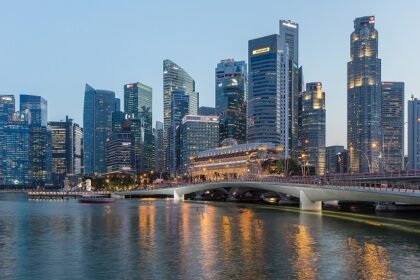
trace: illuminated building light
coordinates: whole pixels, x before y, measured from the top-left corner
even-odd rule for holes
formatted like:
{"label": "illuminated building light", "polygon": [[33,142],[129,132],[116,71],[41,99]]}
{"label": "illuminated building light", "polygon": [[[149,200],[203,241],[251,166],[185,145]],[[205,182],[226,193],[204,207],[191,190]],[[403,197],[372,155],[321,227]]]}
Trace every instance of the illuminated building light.
{"label": "illuminated building light", "polygon": [[269,52],[270,51],[270,47],[266,47],[262,48],[256,49],[252,51],[252,55],[255,55]]}

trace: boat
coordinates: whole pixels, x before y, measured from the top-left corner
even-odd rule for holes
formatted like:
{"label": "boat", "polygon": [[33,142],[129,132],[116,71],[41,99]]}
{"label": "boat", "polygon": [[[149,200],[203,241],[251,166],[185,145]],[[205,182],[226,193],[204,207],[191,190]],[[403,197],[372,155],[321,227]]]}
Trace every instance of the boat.
{"label": "boat", "polygon": [[77,199],[81,203],[110,203],[114,201],[114,199],[110,197],[102,195],[83,195]]}

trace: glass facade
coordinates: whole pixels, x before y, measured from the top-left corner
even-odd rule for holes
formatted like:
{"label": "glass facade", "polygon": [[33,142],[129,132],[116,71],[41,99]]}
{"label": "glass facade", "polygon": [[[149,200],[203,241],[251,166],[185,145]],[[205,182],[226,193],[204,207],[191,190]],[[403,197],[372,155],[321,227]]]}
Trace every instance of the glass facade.
{"label": "glass facade", "polygon": [[385,171],[389,171],[402,170],[404,162],[404,86],[404,82],[382,82],[382,87],[381,91],[382,97],[382,113],[381,111],[382,119],[383,155],[383,167]]}
{"label": "glass facade", "polygon": [[15,112],[15,99],[13,95],[0,95],[0,124],[8,121],[9,116]]}
{"label": "glass facade", "polygon": [[407,165],[408,169],[415,170],[420,170],[420,100],[416,98],[408,101],[408,160]]}
{"label": "glass facade", "polygon": [[306,92],[303,93],[302,98],[302,146],[301,163],[305,165],[314,167],[316,174],[321,175],[325,174],[325,161],[326,125],[325,96],[325,92],[322,91],[322,84],[319,82],[315,82],[306,84]]}
{"label": "glass facade", "polygon": [[338,161],[338,156],[346,152],[344,146],[341,146],[338,145],[334,146],[330,146],[326,147],[326,159],[325,163],[326,163],[325,169],[325,173],[329,174],[342,173],[346,173],[341,170],[343,165],[342,164],[340,165]]}
{"label": "glass facade", "polygon": [[216,111],[215,107],[200,106],[198,110],[198,115],[206,116],[215,115],[216,115]]}
{"label": "glass facade", "polygon": [[180,141],[181,145],[180,150],[180,173],[186,173],[190,162],[190,158],[198,154],[198,152],[211,149],[218,147],[219,141],[219,120],[217,116],[208,116],[186,115],[182,121],[180,136]]}
{"label": "glass facade", "polygon": [[155,136],[155,169],[158,173],[164,171],[164,153],[163,132],[163,123],[158,121],[156,123],[154,138]]}
{"label": "glass facade", "polygon": [[215,87],[216,91],[215,96],[216,112],[219,118],[220,123],[219,140],[221,144],[226,139],[233,139],[240,143],[246,143],[246,105],[247,73],[247,64],[243,61],[236,61],[232,59],[227,59],[221,61],[217,66],[215,70]]}
{"label": "glass facade", "polygon": [[371,16],[356,18],[354,22],[354,31],[350,37],[350,60],[347,66],[347,141],[349,157],[349,171],[353,173],[375,172],[381,169],[382,140],[381,131],[381,61],[378,57],[378,33],[375,29],[375,17]]}
{"label": "glass facade", "polygon": [[284,150],[288,150],[288,72],[288,57],[287,50],[281,48],[280,39],[279,35],[272,35],[248,41],[248,46],[249,70],[249,86],[247,116],[247,139],[249,143],[273,143],[277,145],[283,146]]}
{"label": "glass facade", "polygon": [[96,90],[87,84],[86,83],[84,102],[84,112],[83,116],[84,128],[84,136],[83,140],[84,146],[84,174],[103,173],[107,171],[106,165],[105,150],[106,140],[110,135],[112,131],[112,114],[115,109],[115,92],[104,90]]}
{"label": "glass facade", "polygon": [[163,100],[164,110],[163,114],[164,122],[164,136],[165,158],[165,169],[168,170],[170,169],[170,161],[169,144],[170,132],[174,130],[171,127],[171,96],[173,91],[180,90],[184,91],[187,96],[189,96],[189,103],[188,114],[192,114],[196,115],[198,112],[199,100],[199,96],[197,92],[195,92],[195,82],[191,76],[183,69],[175,63],[167,59],[163,61]]}
{"label": "glass facade", "polygon": [[75,123],[73,127],[73,173],[77,175],[83,174],[84,173],[83,168],[83,128],[79,126],[79,125]]}
{"label": "glass facade", "polygon": [[32,126],[41,126],[46,127],[47,125],[47,101],[43,98],[39,96],[29,95],[20,95],[20,111],[22,112],[26,110],[27,109],[29,110],[31,115],[31,119],[30,121]]}
{"label": "glass facade", "polygon": [[24,112],[18,112],[10,114],[7,122],[3,123],[0,127],[0,188],[26,188],[30,186],[31,182],[29,172],[30,163],[29,158],[29,111]]}
{"label": "glass facade", "polygon": [[107,171],[110,172],[118,171],[135,172],[135,164],[134,141],[133,133],[129,132],[116,132],[112,133],[110,137],[108,137],[106,144],[106,161]]}

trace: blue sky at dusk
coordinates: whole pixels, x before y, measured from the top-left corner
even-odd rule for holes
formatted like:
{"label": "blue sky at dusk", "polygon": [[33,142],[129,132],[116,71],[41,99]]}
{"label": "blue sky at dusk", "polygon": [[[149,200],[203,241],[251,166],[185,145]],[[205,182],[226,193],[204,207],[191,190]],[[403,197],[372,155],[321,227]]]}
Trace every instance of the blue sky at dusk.
{"label": "blue sky at dusk", "polygon": [[303,66],[305,82],[319,81],[323,83],[327,101],[327,145],[346,143],[346,70],[350,50],[349,37],[353,29],[353,19],[360,16],[376,15],[376,27],[379,32],[379,56],[382,60],[382,81],[404,81],[406,85],[406,100],[412,94],[420,98],[419,70],[420,62],[418,29],[420,25],[420,2],[414,1],[368,0],[340,1],[285,1],[281,0],[249,1],[160,1],[103,1],[73,0],[65,1],[0,1],[0,94],[29,94],[40,95],[48,100],[49,120],[62,120],[67,114],[82,125],[84,85],[88,83],[95,88],[113,90],[119,98],[123,98],[123,84],[139,81],[153,87],[153,121],[162,120],[162,60],[169,58],[185,69],[196,81],[196,88],[200,93],[200,105],[214,105],[214,68],[221,59],[228,58],[247,61],[247,43],[249,39],[278,33],[278,19],[289,19],[300,24],[300,47],[299,62]]}

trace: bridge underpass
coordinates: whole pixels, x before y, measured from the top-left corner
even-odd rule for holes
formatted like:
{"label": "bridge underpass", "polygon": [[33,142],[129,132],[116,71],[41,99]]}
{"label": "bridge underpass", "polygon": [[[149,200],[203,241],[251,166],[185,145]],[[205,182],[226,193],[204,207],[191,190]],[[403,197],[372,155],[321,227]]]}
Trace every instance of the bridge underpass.
{"label": "bridge underpass", "polygon": [[135,195],[148,196],[164,195],[173,196],[175,201],[183,201],[184,195],[197,192],[222,188],[241,188],[265,190],[279,193],[296,197],[300,199],[300,210],[322,211],[322,201],[349,201],[372,202],[394,202],[414,204],[420,204],[420,190],[415,189],[388,188],[349,186],[343,186],[308,184],[269,182],[261,181],[257,182],[243,181],[230,181],[228,182],[207,182],[195,184],[189,184],[173,187],[148,190],[140,190],[116,192],[114,193],[121,196],[131,196]]}

